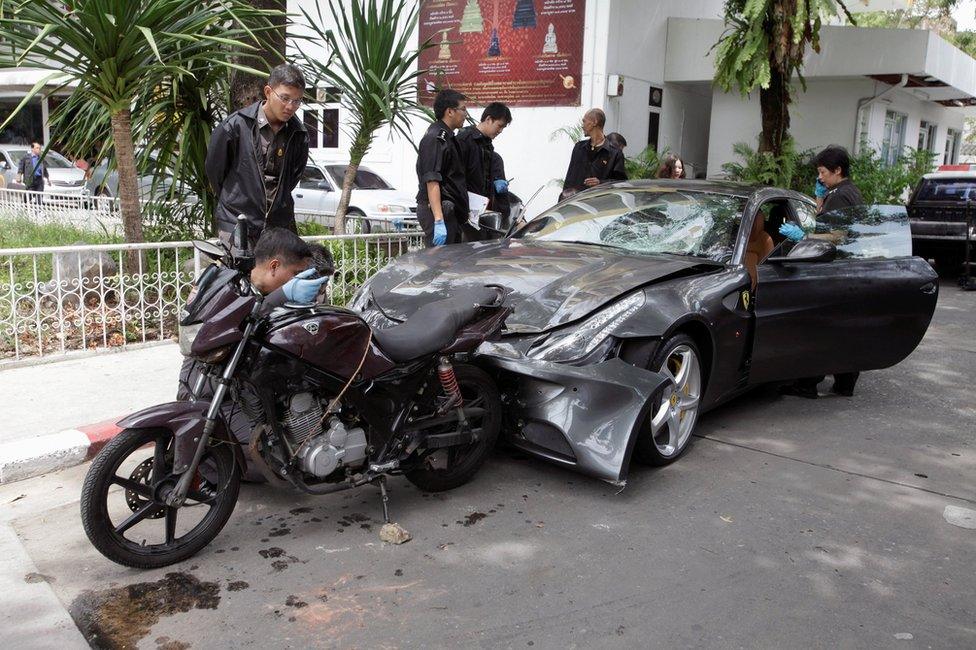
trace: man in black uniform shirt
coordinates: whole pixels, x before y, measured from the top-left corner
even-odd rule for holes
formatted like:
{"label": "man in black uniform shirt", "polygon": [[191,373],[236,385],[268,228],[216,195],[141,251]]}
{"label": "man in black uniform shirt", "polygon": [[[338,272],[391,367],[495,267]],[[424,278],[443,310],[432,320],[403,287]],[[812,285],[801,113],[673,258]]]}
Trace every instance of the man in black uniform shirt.
{"label": "man in black uniform shirt", "polygon": [[454,131],[463,126],[467,113],[464,95],[452,89],[439,91],[434,102],[435,122],[429,127],[419,144],[416,169],[419,183],[417,217],[424,232],[427,247],[456,243],[461,241],[462,226],[466,226],[468,211],[467,191],[464,166]]}
{"label": "man in black uniform shirt", "polygon": [[502,176],[495,175],[502,166],[497,162],[494,171],[492,166],[494,154],[493,141],[512,121],[511,111],[504,103],[492,102],[485,107],[479,124],[465,127],[458,132],[457,139],[465,169],[467,191],[489,198],[488,210],[501,211],[499,197],[504,197],[508,190],[507,180]]}
{"label": "man in black uniform shirt", "polygon": [[[844,148],[837,146],[829,146],[820,152],[813,160],[818,172],[818,178],[828,189],[819,213],[823,213],[863,205],[864,201],[860,191],[849,178],[850,168],[850,161],[848,153]],[[781,388],[781,393],[813,399],[818,397],[817,385],[823,380],[823,376],[798,379],[794,383]],[[859,372],[835,374],[831,391],[839,395],[852,396]]]}
{"label": "man in black uniform shirt", "polygon": [[576,144],[573,149],[563,188],[562,198],[566,197],[609,180],[626,180],[627,178],[623,153],[608,142],[603,130],[606,122],[605,113],[600,109],[594,108],[586,112],[582,120],[582,130],[587,137]]}

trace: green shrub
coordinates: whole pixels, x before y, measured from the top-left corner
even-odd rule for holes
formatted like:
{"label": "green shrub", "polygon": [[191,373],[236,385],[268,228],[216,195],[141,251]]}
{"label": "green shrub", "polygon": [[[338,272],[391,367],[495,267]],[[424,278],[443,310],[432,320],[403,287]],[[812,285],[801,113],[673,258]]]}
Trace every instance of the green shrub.
{"label": "green shrub", "polygon": [[627,175],[629,179],[651,179],[655,178],[664,158],[668,152],[667,148],[658,153],[654,147],[649,146],[635,157],[629,157],[625,159]]}
{"label": "green shrub", "polygon": [[[892,165],[887,165],[876,150],[866,148],[851,157],[851,179],[857,186],[867,204],[902,204],[907,197],[907,193],[918,184],[922,176],[933,169],[935,156],[933,152],[906,147],[903,155]],[[817,176],[816,169],[811,162],[817,150],[811,149],[797,151],[791,139],[785,143],[784,152],[779,156],[757,151],[745,143],[738,143],[732,148],[739,160],[721,166],[729,179],[755,185],[764,185],[787,188],[812,196]]]}

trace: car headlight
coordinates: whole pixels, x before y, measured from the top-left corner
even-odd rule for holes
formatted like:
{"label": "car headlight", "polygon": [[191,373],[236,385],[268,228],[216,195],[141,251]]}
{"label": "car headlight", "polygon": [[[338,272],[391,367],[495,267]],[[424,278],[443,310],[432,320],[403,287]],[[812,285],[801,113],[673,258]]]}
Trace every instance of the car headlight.
{"label": "car headlight", "polygon": [[528,351],[527,356],[534,359],[557,362],[567,362],[586,357],[604,343],[615,326],[644,306],[645,301],[643,292],[637,292],[613,304],[587,319],[582,323],[568,331],[555,333]]}
{"label": "car headlight", "polygon": [[409,208],[403,205],[395,204],[379,204],[375,207],[377,212],[385,214],[401,214],[409,212]]}

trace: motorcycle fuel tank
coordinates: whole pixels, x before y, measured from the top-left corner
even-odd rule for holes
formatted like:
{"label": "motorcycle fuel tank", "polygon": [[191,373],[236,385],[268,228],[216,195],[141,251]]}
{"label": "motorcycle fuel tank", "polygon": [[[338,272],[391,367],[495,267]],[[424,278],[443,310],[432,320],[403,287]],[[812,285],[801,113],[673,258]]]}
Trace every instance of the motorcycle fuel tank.
{"label": "motorcycle fuel tank", "polygon": [[358,315],[348,310],[334,307],[315,306],[301,309],[290,310],[288,314],[274,320],[266,338],[269,345],[295,356],[324,371],[345,380],[352,376],[362,360],[359,379],[371,379],[393,368],[395,364],[383,353],[371,339],[369,325]]}

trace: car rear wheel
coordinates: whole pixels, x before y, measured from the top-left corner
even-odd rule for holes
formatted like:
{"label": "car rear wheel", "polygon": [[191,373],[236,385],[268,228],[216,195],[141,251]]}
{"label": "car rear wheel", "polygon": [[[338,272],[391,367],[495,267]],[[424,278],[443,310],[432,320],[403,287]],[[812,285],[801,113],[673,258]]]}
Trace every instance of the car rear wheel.
{"label": "car rear wheel", "polygon": [[652,399],[652,407],[634,450],[634,457],[640,463],[655,466],[667,465],[675,460],[683,453],[690,443],[700,409],[703,381],[700,353],[693,339],[685,334],[678,334],[665,341],[652,361],[651,369],[660,372],[669,378],[669,383]]}

